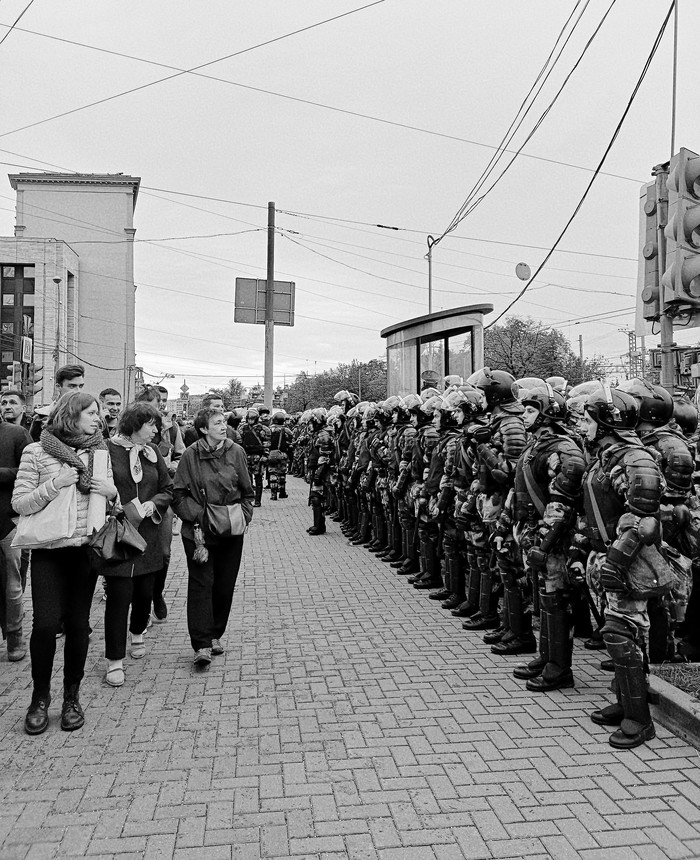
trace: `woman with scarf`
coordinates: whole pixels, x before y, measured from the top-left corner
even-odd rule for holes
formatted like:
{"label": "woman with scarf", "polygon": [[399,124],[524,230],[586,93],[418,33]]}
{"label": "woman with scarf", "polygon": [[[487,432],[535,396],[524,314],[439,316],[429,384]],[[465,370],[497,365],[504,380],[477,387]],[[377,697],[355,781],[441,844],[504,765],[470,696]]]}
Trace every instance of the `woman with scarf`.
{"label": "woman with scarf", "polygon": [[162,520],[172,500],[172,480],[162,454],[152,441],[159,429],[160,416],[156,407],[150,402],[137,402],[128,406],[120,416],[118,430],[108,443],[116,487],[126,517],[137,529],[147,544],[145,552],[135,560],[104,568],[106,602],[105,613],[105,655],[108,662],[104,682],[113,687],[122,686],[125,680],[123,662],[126,651],[127,624],[130,607],[129,629],[131,640],[129,654],[136,660],[146,655],[144,636],[149,617],[156,573],[163,568],[163,548],[160,532]]}
{"label": "woman with scarf", "polygon": [[[227,625],[242,554],[243,542],[242,524],[248,525],[252,517],[255,494],[251,483],[244,448],[227,438],[227,419],[218,409],[206,408],[198,412],[193,424],[200,438],[183,453],[175,476],[173,508],[182,521],[182,537],[188,569],[187,618],[195,665],[202,668],[211,663],[212,655],[221,655],[224,651],[221,640]],[[230,521],[230,529],[221,521],[215,534],[210,519],[205,514],[205,506],[216,509],[221,519]]]}
{"label": "woman with scarf", "polygon": [[23,452],[12,496],[12,506],[20,516],[19,533],[22,526],[21,519],[38,513],[59,497],[63,488],[75,487],[75,506],[68,526],[69,536],[33,544],[31,571],[33,622],[30,644],[33,686],[33,695],[25,720],[25,732],[33,735],[43,733],[49,724],[50,684],[56,646],[56,631],[62,621],[65,633],[64,660],[64,695],[60,727],[68,732],[78,729],[84,724],[84,716],[79,700],[79,687],[83,677],[89,642],[89,613],[98,573],[88,546],[88,509],[91,496],[101,496],[113,501],[117,496],[108,455],[106,475],[93,474],[95,450],[107,450],[103,437],[99,404],[93,396],[79,390],[63,395],[54,405],[39,442],[28,445]]}

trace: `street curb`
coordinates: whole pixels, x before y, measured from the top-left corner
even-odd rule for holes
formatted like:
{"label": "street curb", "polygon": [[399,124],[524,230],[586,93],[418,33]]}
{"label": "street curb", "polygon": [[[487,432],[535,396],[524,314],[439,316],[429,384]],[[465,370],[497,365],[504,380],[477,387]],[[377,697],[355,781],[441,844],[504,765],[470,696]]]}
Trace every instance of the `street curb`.
{"label": "street curb", "polygon": [[694,699],[687,693],[677,688],[654,674],[649,674],[649,689],[659,697],[659,704],[652,704],[650,708],[654,720],[700,750],[700,702]]}

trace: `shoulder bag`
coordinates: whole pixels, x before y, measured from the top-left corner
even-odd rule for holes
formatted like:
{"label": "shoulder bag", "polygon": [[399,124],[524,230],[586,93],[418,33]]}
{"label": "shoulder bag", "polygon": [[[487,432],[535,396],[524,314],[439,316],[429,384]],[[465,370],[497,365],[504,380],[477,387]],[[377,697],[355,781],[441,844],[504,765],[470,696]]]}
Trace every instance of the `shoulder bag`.
{"label": "shoulder bag", "polygon": [[76,530],[77,524],[77,508],[76,485],[71,485],[60,488],[58,495],[39,511],[26,515],[20,515],[17,527],[12,542],[12,547],[33,548],[39,548],[58,540],[70,538]]}
{"label": "shoulder bag", "polygon": [[247,526],[240,501],[229,505],[217,505],[209,503],[202,478],[197,449],[193,453],[195,464],[195,475],[198,485],[198,489],[204,508],[202,524],[204,531],[213,537],[218,538],[243,535]]}

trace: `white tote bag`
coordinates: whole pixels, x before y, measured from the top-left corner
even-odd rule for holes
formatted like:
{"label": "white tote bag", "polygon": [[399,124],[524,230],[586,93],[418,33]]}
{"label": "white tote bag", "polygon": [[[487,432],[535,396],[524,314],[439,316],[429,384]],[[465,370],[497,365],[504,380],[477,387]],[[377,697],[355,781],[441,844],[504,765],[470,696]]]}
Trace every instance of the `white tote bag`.
{"label": "white tote bag", "polygon": [[15,535],[12,541],[12,547],[33,548],[39,548],[58,540],[71,537],[77,526],[77,506],[76,485],[71,485],[60,488],[58,496],[52,500],[43,508],[35,513],[20,516]]}

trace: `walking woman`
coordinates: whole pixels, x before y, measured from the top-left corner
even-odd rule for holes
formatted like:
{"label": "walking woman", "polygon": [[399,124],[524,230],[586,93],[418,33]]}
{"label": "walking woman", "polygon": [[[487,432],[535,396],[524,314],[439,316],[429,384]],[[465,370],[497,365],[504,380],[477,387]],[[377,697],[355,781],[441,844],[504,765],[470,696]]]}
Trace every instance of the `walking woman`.
{"label": "walking woman", "polygon": [[[53,522],[69,511],[68,517],[54,531],[64,536],[32,543],[31,584],[33,623],[30,641],[33,687],[33,695],[25,720],[25,731],[31,735],[43,733],[49,724],[50,684],[56,646],[56,633],[62,621],[65,633],[64,660],[64,696],[60,728],[70,732],[84,725],[84,716],[79,700],[79,687],[83,677],[89,642],[89,613],[97,577],[88,546],[88,509],[91,497],[100,496],[113,501],[117,494],[102,432],[99,403],[93,396],[79,390],[62,396],[54,406],[39,442],[28,445],[23,452],[12,497],[12,506],[20,516],[18,535],[24,532],[22,520],[46,510],[55,499],[59,501],[49,515]],[[107,468],[105,476],[93,475],[95,451],[104,449]],[[67,496],[65,503],[58,496]]]}
{"label": "walking woman", "polygon": [[144,636],[149,617],[156,573],[163,568],[163,545],[159,531],[166,512],[172,500],[172,480],[163,457],[156,445],[151,444],[160,423],[160,414],[152,403],[138,401],[128,406],[120,416],[117,433],[108,442],[115,482],[126,517],[137,529],[147,544],[145,552],[135,560],[104,568],[106,602],[105,613],[105,655],[108,663],[104,681],[114,687],[122,686],[125,680],[123,662],[126,653],[127,621],[131,637],[130,656],[136,660],[146,655]]}
{"label": "walking woman", "polygon": [[228,622],[243,546],[243,528],[252,518],[255,494],[250,480],[245,453],[242,447],[227,438],[227,421],[223,413],[207,407],[199,411],[193,424],[200,438],[185,450],[175,476],[173,508],[182,521],[182,536],[188,568],[187,618],[195,665],[203,667],[210,663],[212,656],[224,653],[221,640]]}

